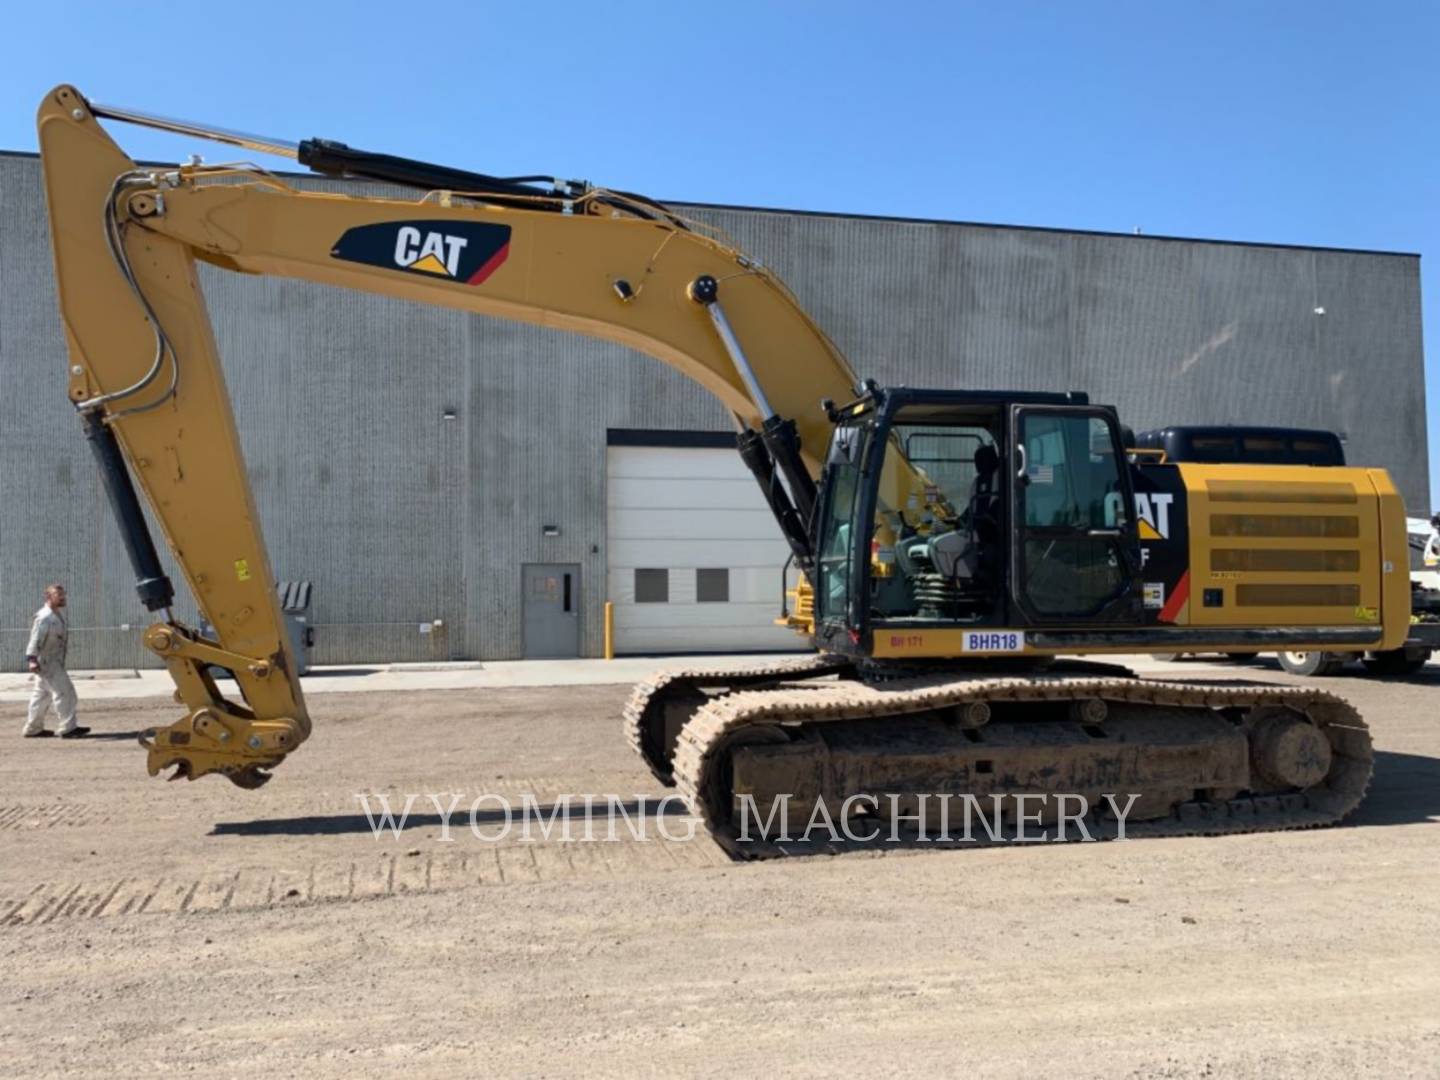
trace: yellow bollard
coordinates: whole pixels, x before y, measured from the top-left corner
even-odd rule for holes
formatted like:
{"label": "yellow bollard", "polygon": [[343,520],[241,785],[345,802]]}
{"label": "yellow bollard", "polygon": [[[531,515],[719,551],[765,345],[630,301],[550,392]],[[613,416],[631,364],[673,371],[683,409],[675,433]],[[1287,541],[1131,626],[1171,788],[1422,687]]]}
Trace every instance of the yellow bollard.
{"label": "yellow bollard", "polygon": [[604,606],[603,654],[606,660],[614,660],[614,607],[613,602],[606,601]]}

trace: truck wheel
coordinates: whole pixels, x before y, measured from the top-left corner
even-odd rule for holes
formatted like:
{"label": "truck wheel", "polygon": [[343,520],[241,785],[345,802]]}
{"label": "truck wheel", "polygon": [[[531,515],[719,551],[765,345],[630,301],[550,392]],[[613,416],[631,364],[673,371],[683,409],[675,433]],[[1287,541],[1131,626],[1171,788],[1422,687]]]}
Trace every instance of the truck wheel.
{"label": "truck wheel", "polygon": [[1430,658],[1430,650],[1409,650],[1403,648],[1376,653],[1365,657],[1362,661],[1366,669],[1373,674],[1384,676],[1399,676],[1415,674],[1423,668]]}
{"label": "truck wheel", "polygon": [[1278,654],[1279,662],[1284,670],[1292,674],[1307,676],[1328,676],[1338,674],[1345,662],[1345,655],[1318,651],[1282,651]]}

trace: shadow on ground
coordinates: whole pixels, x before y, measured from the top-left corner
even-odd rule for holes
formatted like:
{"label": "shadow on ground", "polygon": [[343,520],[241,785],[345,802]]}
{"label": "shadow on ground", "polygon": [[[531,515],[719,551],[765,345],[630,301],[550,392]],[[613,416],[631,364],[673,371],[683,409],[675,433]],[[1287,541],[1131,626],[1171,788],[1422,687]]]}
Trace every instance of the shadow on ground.
{"label": "shadow on ground", "polygon": [[[377,801],[371,801],[371,813],[324,815],[216,823],[209,835],[237,835],[241,836],[374,834],[429,828],[440,828],[445,824],[442,815],[432,812],[402,814],[403,799],[400,806],[391,806],[389,822]],[[572,828],[583,828],[587,820],[601,826],[611,821],[638,820],[685,816],[687,812],[676,795],[605,804],[598,800],[588,812],[584,803],[534,805],[529,808],[513,807],[509,813],[501,809],[483,808],[475,810],[472,821],[479,826],[502,825],[509,821],[519,825],[526,813],[535,829],[545,828],[553,819],[555,827],[560,828],[566,819],[566,807]],[[471,803],[462,798],[449,818],[450,827],[457,830],[470,827],[472,822]],[[415,801],[415,806],[434,806],[427,797]],[[486,797],[485,804],[493,807],[494,797]]]}
{"label": "shadow on ground", "polygon": [[1369,791],[1364,801],[1343,823],[1348,827],[1410,824],[1440,818],[1440,759],[1420,755],[1377,751],[1375,757],[1375,768]]}

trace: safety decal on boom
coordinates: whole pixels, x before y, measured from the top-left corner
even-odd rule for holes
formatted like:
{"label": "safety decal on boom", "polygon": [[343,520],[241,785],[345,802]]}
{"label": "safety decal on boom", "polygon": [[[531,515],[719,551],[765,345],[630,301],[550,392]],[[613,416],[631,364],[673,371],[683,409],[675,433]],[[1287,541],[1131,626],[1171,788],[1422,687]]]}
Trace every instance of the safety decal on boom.
{"label": "safety decal on boom", "polygon": [[489,278],[505,261],[509,252],[511,227],[497,224],[438,220],[411,220],[378,223],[351,228],[343,234],[332,249],[331,256],[337,259],[479,285]]}

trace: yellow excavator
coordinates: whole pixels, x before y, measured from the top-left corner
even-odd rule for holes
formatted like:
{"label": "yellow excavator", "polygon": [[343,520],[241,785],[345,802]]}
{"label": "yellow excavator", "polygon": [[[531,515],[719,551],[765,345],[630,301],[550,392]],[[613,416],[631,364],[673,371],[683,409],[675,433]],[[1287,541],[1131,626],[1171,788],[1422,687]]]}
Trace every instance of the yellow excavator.
{"label": "yellow excavator", "polygon": [[[884,813],[924,826],[936,795],[1016,796],[1135,794],[1128,835],[1214,833],[1334,823],[1359,804],[1372,773],[1371,737],[1351,705],[1318,689],[1140,680],[1123,667],[1061,655],[1298,649],[1372,651],[1402,648],[1410,622],[1406,522],[1401,500],[1383,469],[1179,464],[1133,446],[1114,410],[1080,394],[884,388],[862,380],[774,274],[705,229],[647,198],[577,182],[488,176],[311,139],[297,144],[95,104],[64,84],[45,96],[37,119],[60,306],[69,349],[68,393],[98,463],[148,611],[164,613],[143,639],[169,668],[185,715],[144,737],[150,774],[220,775],[254,788],[311,733],[194,264],[303,279],[572,331],[623,344],[671,365],[711,391],[734,416],[739,452],[757,480],[802,573],[786,618],[817,650],[803,659],[721,670],[667,672],[636,687],[623,715],[627,736],[658,778],[675,786],[722,844],[749,856],[792,850],[764,832],[742,847],[739,808],[786,796],[822,803],[835,815]],[[137,166],[101,127],[100,119],[136,123],[293,158],[321,175],[375,180],[416,190],[412,199],[305,192],[251,163]],[[140,504],[142,493],[212,632],[181,624]],[[223,697],[210,672],[233,672],[240,700]],[[856,797],[885,792],[888,810]]]}

